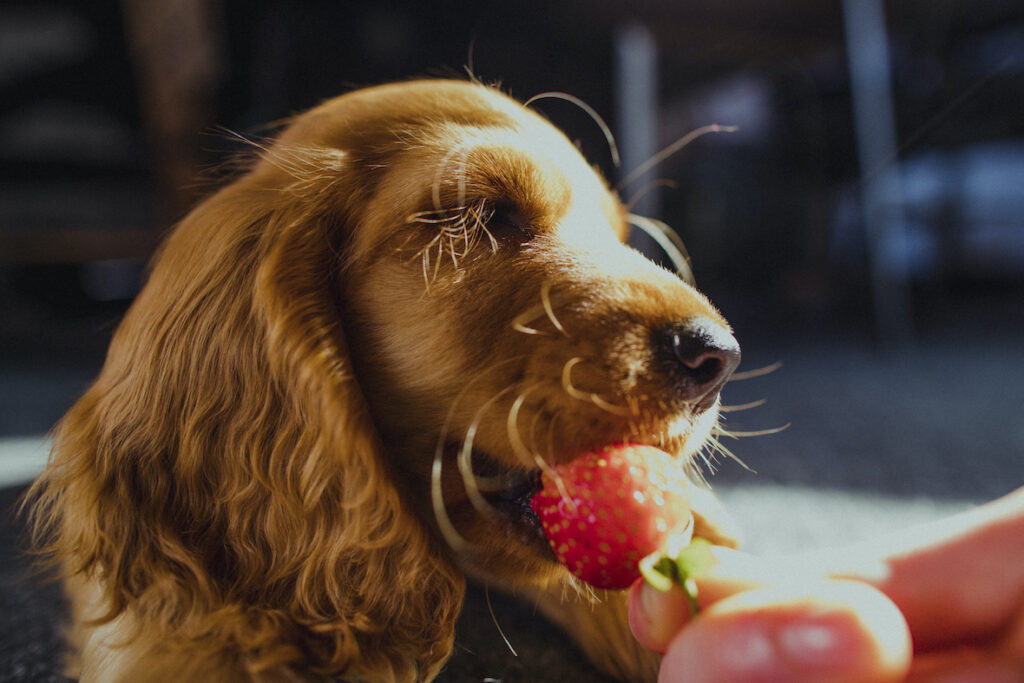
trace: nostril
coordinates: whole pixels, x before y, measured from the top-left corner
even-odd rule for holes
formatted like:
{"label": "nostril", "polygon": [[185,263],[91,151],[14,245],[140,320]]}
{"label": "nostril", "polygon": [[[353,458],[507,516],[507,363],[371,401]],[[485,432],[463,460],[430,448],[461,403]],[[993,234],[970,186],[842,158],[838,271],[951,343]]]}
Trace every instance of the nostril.
{"label": "nostril", "polygon": [[662,350],[670,351],[670,372],[676,392],[685,400],[706,408],[714,401],[725,382],[739,364],[740,358],[739,345],[731,334],[723,327],[707,319],[702,318],[670,326],[659,332]]}
{"label": "nostril", "polygon": [[724,353],[718,350],[709,350],[701,340],[677,332],[672,334],[672,344],[674,357],[687,368],[691,376],[700,381],[711,381],[720,375],[726,364],[726,359]]}

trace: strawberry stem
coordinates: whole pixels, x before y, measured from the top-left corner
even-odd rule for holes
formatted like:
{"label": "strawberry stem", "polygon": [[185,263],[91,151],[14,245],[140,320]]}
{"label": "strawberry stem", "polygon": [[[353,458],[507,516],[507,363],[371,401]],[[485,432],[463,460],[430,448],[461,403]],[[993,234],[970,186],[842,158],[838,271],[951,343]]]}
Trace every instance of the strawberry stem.
{"label": "strawberry stem", "polygon": [[640,572],[649,585],[661,592],[667,592],[675,585],[679,585],[686,596],[693,616],[700,612],[697,598],[698,590],[696,579],[704,573],[715,563],[711,548],[711,543],[704,538],[694,538],[690,544],[679,551],[675,557],[671,557],[663,551],[659,551],[645,557],[639,564]]}

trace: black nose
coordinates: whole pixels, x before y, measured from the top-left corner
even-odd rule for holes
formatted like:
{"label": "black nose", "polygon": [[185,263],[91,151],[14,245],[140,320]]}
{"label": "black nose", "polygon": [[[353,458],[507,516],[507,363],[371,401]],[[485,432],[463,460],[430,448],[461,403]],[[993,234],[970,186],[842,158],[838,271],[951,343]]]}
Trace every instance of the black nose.
{"label": "black nose", "polygon": [[711,407],[729,377],[739,364],[741,356],[738,342],[725,328],[709,319],[698,318],[669,326],[656,333],[655,344],[664,360],[677,395],[701,411]]}

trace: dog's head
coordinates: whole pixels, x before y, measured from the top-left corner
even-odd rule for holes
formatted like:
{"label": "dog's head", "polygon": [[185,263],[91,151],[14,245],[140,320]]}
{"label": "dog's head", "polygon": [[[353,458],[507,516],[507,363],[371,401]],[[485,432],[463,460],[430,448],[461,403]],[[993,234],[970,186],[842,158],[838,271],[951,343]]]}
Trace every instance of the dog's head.
{"label": "dog's head", "polygon": [[716,420],[719,390],[739,361],[739,349],[720,313],[693,287],[623,244],[629,230],[625,206],[567,138],[539,115],[493,89],[470,83],[422,82],[363,90],[332,101],[298,120],[281,142],[282,149],[325,148],[339,151],[339,163],[361,179],[343,190],[360,194],[340,212],[342,265],[340,304],[353,366],[396,474],[423,518],[434,522],[464,563],[501,579],[536,577],[552,571],[548,548],[526,503],[539,470],[604,445],[627,441],[653,444],[678,456],[681,469],[705,443]]}
{"label": "dog's head", "polygon": [[321,673],[431,678],[448,654],[464,585],[455,565],[497,583],[543,582],[565,574],[554,561],[527,504],[540,470],[600,446],[625,441],[653,444],[677,456],[682,469],[704,444],[716,421],[719,391],[740,355],[723,317],[693,287],[625,245],[628,215],[618,198],[566,138],[540,116],[497,91],[475,83],[434,81],[383,86],[346,94],[296,118],[245,174],[198,207],[166,240],[146,286],[115,335],[102,375],[60,425],[52,464],[37,486],[39,525],[68,569],[102,579],[109,616],[129,610],[140,625],[213,651],[234,650],[250,669],[294,662]]}

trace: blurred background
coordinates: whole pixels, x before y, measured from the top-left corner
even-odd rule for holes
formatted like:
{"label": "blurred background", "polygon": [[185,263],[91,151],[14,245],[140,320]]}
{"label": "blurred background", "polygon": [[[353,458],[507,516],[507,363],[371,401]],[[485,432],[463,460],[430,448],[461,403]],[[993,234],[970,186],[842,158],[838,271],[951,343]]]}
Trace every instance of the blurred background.
{"label": "blurred background", "polygon": [[[231,132],[258,137],[272,123],[354,87],[415,76],[472,74],[522,99],[547,91],[569,92],[600,112],[615,132],[624,162],[616,169],[602,132],[579,107],[551,98],[534,105],[572,137],[638,209],[672,225],[689,248],[697,282],[735,326],[750,377],[726,387],[726,404],[765,403],[726,415],[726,428],[740,434],[788,426],[781,433],[721,441],[744,465],[720,453],[713,459],[714,483],[757,552],[780,552],[863,537],[995,497],[1024,483],[1024,8],[1020,0],[658,0],[563,2],[263,0],[1,0],[0,5],[0,487],[8,504],[46,461],[46,433],[97,373],[116,323],[144,280],[145,265],[162,233],[229,174],[223,164],[240,149]],[[48,623],[28,618],[1,633],[19,668],[0,669],[0,680],[40,680],[53,672],[25,642],[47,641]],[[691,132],[713,123],[738,129],[699,137],[639,177],[631,171]],[[8,614],[39,597],[21,585],[4,594]],[[9,514],[4,527],[11,548],[19,526]],[[637,241],[654,259],[664,258],[651,244]]]}

